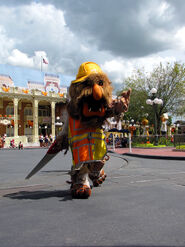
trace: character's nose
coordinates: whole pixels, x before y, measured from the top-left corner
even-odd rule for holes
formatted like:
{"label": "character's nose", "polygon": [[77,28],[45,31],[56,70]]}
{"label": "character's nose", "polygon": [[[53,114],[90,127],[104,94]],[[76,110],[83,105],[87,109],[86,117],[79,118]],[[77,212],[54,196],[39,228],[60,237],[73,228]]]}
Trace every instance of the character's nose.
{"label": "character's nose", "polygon": [[93,87],[93,98],[96,100],[100,100],[101,99],[103,94],[102,89],[102,87],[97,84],[94,84]]}

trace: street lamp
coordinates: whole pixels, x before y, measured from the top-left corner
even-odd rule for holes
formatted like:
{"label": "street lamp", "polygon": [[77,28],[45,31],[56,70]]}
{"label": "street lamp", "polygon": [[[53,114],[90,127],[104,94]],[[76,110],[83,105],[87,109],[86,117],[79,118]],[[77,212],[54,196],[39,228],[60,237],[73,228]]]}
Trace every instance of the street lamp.
{"label": "street lamp", "polygon": [[134,124],[134,119],[131,119],[131,123],[133,127]]}
{"label": "street lamp", "polygon": [[46,132],[45,132],[47,136],[47,126],[45,124],[45,128]]}
{"label": "street lamp", "polygon": [[151,105],[153,106],[154,114],[155,119],[154,124],[155,140],[154,145],[156,145],[157,147],[158,143],[157,127],[157,105],[159,105],[163,104],[163,103],[162,99],[157,99],[159,98],[155,97],[157,92],[157,89],[156,88],[152,88],[150,92],[151,96],[152,94],[151,99],[147,99],[146,102],[146,104]]}
{"label": "street lamp", "polygon": [[58,116],[57,115],[55,125],[58,126],[62,126],[64,124],[60,121],[60,117]]}

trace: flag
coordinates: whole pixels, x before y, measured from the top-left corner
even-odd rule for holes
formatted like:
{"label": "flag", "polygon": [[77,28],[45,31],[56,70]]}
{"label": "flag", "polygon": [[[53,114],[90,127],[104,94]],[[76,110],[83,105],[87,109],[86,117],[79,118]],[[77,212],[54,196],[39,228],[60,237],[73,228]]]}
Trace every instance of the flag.
{"label": "flag", "polygon": [[43,58],[43,63],[48,64],[48,61],[47,60]]}

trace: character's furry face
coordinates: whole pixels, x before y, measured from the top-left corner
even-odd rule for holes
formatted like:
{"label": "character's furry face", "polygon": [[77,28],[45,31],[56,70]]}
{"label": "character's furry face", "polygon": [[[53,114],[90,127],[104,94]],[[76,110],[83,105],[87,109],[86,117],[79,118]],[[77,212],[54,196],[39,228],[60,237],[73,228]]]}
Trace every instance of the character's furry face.
{"label": "character's furry face", "polygon": [[87,77],[85,81],[72,84],[69,89],[69,94],[71,99],[68,106],[68,111],[71,117],[75,119],[80,119],[84,125],[97,127],[101,126],[106,118],[106,111],[112,100],[112,88],[111,83],[108,78],[104,73],[99,74],[92,74]]}

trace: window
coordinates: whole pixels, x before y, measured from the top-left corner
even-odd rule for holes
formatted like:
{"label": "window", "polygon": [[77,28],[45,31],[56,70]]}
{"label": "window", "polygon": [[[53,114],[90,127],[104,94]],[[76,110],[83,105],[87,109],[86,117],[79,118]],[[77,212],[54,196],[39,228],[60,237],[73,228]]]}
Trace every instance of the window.
{"label": "window", "polygon": [[13,126],[8,125],[7,127],[6,125],[6,131],[7,137],[11,137],[14,136],[14,130]]}
{"label": "window", "polygon": [[24,115],[27,116],[32,116],[33,115],[32,108],[31,107],[28,107],[24,108]]}
{"label": "window", "polygon": [[24,129],[24,134],[27,136],[29,136],[33,134],[33,132],[32,134],[33,128],[28,126],[26,123]]}
{"label": "window", "polygon": [[6,111],[6,115],[14,115],[14,107],[9,105],[8,107],[7,105]]}
{"label": "window", "polygon": [[50,107],[46,106],[39,106],[39,108],[38,113],[39,117],[45,116],[43,117],[51,116],[51,112]]}

